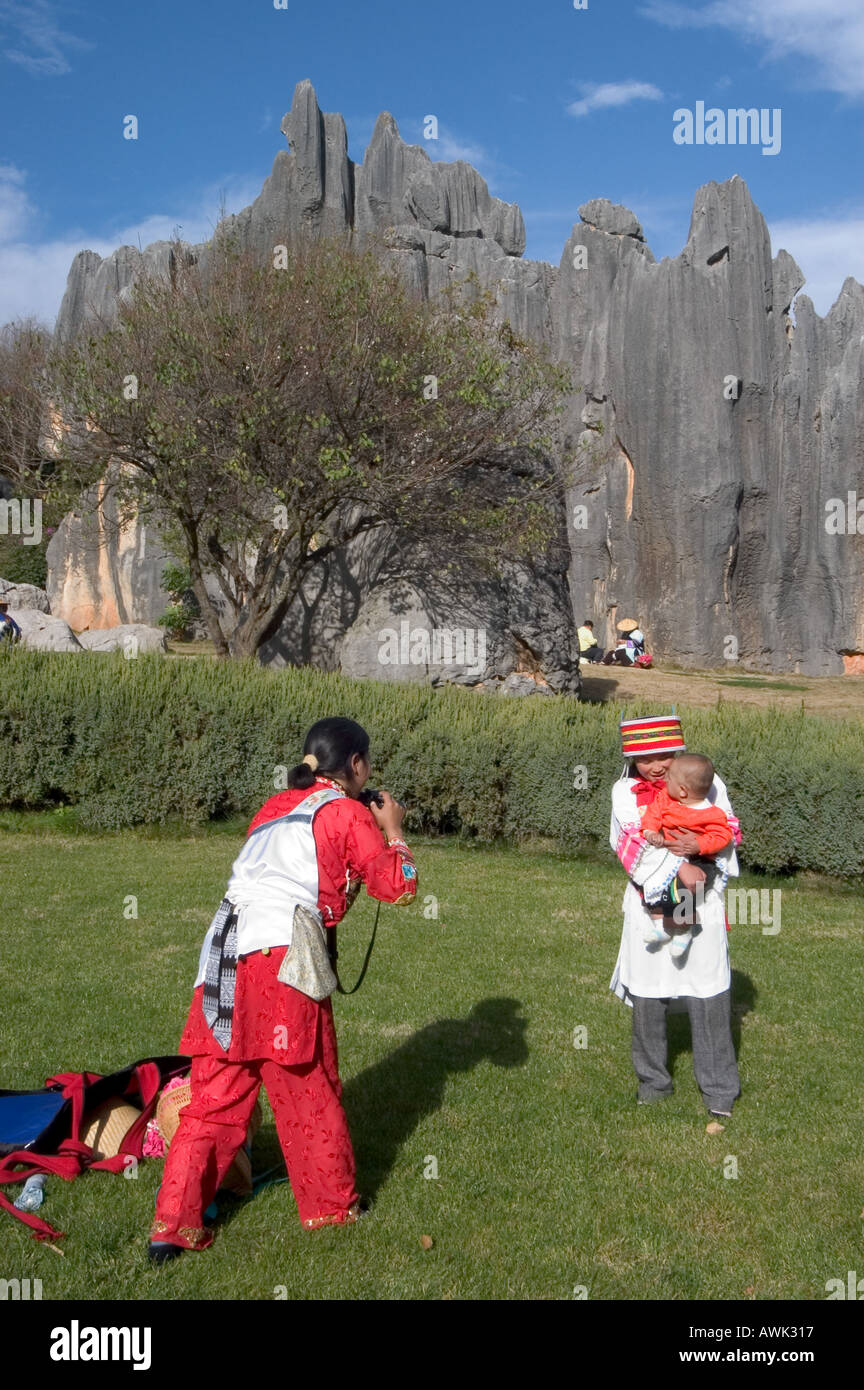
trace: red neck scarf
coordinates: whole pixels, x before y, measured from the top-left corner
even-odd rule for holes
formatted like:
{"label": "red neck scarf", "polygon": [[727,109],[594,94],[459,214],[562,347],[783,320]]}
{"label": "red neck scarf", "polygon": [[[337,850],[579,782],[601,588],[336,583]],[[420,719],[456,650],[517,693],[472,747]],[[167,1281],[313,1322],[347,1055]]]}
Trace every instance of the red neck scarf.
{"label": "red neck scarf", "polygon": [[633,789],[635,793],[637,808],[651,804],[660,790],[666,788],[665,778],[652,782],[637,778],[633,783]]}

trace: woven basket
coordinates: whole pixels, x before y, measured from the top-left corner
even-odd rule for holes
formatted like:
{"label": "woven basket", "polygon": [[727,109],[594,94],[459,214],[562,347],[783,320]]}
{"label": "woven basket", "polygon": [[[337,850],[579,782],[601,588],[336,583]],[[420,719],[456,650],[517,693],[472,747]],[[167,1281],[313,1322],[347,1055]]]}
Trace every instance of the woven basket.
{"label": "woven basket", "polygon": [[187,1080],[181,1084],[174,1087],[169,1091],[160,1095],[155,1115],[156,1124],[167,1145],[173,1138],[179,1124],[179,1113],[189,1102],[191,1098],[191,1083]]}
{"label": "woven basket", "polygon": [[112,1158],[123,1151],[123,1142],[130,1128],[139,1117],[142,1112],[123,1099],[113,1098],[84,1116],[80,1130],[80,1140],[93,1148],[96,1159]]}
{"label": "woven basket", "polygon": [[[187,1080],[161,1096],[156,1111],[156,1124],[168,1146],[171,1142],[179,1125],[180,1113],[191,1100],[191,1082]],[[250,1160],[245,1148],[240,1148],[222,1184],[222,1189],[239,1196],[249,1195],[252,1190],[252,1177]],[[260,1127],[262,1120],[260,1101],[256,1101],[247,1132],[247,1142],[251,1142]]]}

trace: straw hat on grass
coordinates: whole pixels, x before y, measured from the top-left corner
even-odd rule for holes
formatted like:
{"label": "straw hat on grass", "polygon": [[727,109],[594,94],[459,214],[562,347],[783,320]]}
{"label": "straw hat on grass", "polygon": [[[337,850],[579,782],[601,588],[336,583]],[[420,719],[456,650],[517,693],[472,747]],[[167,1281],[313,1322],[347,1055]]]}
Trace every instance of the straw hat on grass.
{"label": "straw hat on grass", "polygon": [[[156,1112],[156,1124],[166,1143],[170,1144],[179,1125],[180,1113],[191,1100],[191,1082],[187,1080],[161,1095]],[[222,1184],[222,1189],[240,1197],[250,1195],[252,1191],[252,1179],[251,1162],[244,1146],[240,1148]],[[260,1101],[256,1100],[247,1135],[247,1142],[251,1142],[262,1121]]]}
{"label": "straw hat on grass", "polygon": [[114,1157],[123,1151],[123,1144],[129,1130],[141,1113],[139,1109],[120,1098],[113,1098],[86,1115],[81,1123],[80,1140],[93,1148],[95,1156],[98,1160]]}

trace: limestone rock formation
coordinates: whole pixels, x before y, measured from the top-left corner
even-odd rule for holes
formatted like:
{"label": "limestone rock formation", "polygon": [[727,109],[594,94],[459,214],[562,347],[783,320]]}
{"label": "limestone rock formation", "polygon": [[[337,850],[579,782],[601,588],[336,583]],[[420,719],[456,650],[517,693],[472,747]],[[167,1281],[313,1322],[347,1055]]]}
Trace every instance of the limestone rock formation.
{"label": "limestone rock formation", "polygon": [[160,585],[162,571],[168,559],[155,528],[138,520],[121,525],[110,494],[98,510],[85,498],[77,514],[68,513],[49,542],[46,552],[48,564],[47,589],[51,612],[64,618],[76,631],[112,628],[127,623],[152,623],[164,612],[170,601]]}
{"label": "limestone rock formation", "polygon": [[696,194],[688,242],[678,258],[657,263],[632,232],[622,236],[621,210],[591,207],[592,219],[575,228],[565,249],[553,300],[559,351],[569,351],[585,386],[585,406],[577,422],[575,401],[567,423],[585,453],[570,490],[571,579],[574,606],[607,623],[598,640],[608,646],[616,613],[631,610],[640,616],[655,656],[675,656],[684,664],[721,667],[725,660],[759,668],[829,674],[844,670],[844,653],[864,649],[864,555],[852,537],[826,533],[826,502],[864,480],[861,379],[864,290],[850,279],[824,321],[803,295],[796,303],[797,327],[787,313],[804,277],[785,251],[772,260],[767,227],[740,177],[721,185],[708,184]]}
{"label": "limestone rock formation", "polygon": [[167,652],[167,636],[164,629],[137,623],[130,623],[107,629],[95,629],[79,632],[76,639],[85,650],[104,652],[122,651],[131,657],[146,652]]}
{"label": "limestone rock formation", "polygon": [[[654,656],[696,666],[739,665],[820,675],[860,669],[864,647],[864,551],[855,528],[857,497],[864,499],[862,348],[864,344],[864,289],[851,278],[824,319],[802,294],[788,313],[804,277],[785,250],[773,255],[766,226],[740,177],[697,190],[687,244],[677,258],[655,262],[634,212],[598,197],[584,203],[558,266],[523,260],[524,228],[520,210],[491,196],[481,176],[466,163],[434,163],[422,147],[405,145],[390,114],[381,114],[361,166],[349,160],[344,120],[319,109],[311,83],[301,82],[282,127],[291,149],[279,153],[258,200],[217,230],[264,255],[303,236],[373,237],[411,285],[430,296],[474,270],[482,287],[494,287],[502,315],[571,364],[578,389],[562,420],[561,446],[578,452],[567,495],[569,573],[547,569],[536,576],[528,627],[521,604],[512,623],[508,579],[472,623],[494,629],[492,679],[500,682],[519,670],[519,642],[534,651],[541,677],[553,688],[575,688],[574,622],[592,616],[601,646],[611,645],[617,614],[638,615]],[[377,665],[376,624],[399,627],[398,599],[369,542],[321,568],[263,656],[357,670]],[[108,539],[108,560],[97,562],[73,527],[63,526],[49,548],[51,610],[90,619],[75,626],[154,620],[168,601],[159,591],[160,558]],[[56,330],[68,339],[93,315],[106,315],[142,267],[167,270],[172,250],[164,241],[139,252],[126,246],[103,260],[88,250],[75,257]],[[414,612],[433,626],[460,626],[435,600],[441,596],[433,573]],[[850,495],[851,528],[830,530],[830,508]]]}
{"label": "limestone rock formation", "polygon": [[551,687],[546,683],[527,673],[514,671],[497,687],[496,693],[502,696],[550,695],[554,693]]}
{"label": "limestone rock formation", "polygon": [[20,645],[26,648],[59,652],[82,652],[83,648],[67,623],[58,617],[49,616],[35,609],[14,609],[10,607],[9,612],[21,630]]}
{"label": "limestone rock formation", "polygon": [[635,216],[630,210],[620,205],[614,205],[605,199],[594,199],[578,208],[581,221],[591,227],[614,235],[631,236],[640,241],[644,240],[642,229]]}
{"label": "limestone rock formation", "polygon": [[[425,584],[415,574],[410,582],[392,575],[379,581],[364,600],[340,647],[340,670],[349,675],[383,680],[460,684],[493,690],[510,680],[509,689],[531,694],[540,686],[552,693],[573,690],[579,675],[566,624],[556,625],[553,615],[566,606],[567,598],[563,580],[556,586],[553,576],[528,572],[523,566],[509,565],[498,580],[460,573],[454,582],[433,573]],[[512,676],[524,675],[530,685],[513,684]]]}
{"label": "limestone rock formation", "polygon": [[6,601],[10,606],[10,610],[33,610],[48,614],[50,610],[49,600],[46,591],[34,585],[23,583],[12,583],[0,577],[0,600]]}

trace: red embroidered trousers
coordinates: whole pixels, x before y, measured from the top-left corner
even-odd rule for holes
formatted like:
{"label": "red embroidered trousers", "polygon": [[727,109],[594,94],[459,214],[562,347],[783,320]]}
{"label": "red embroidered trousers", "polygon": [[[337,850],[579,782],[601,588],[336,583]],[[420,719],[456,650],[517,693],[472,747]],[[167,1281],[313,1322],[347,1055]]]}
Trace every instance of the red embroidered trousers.
{"label": "red embroidered trousers", "polygon": [[211,1054],[193,1056],[190,1103],[181,1112],[179,1126],[169,1148],[150,1238],[201,1250],[212,1243],[213,1234],[203,1226],[203,1214],[215,1196],[245,1138],[259,1088],[264,1085],[274,1113],[277,1130],[301,1222],[308,1229],[327,1224],[341,1224],[353,1220],[349,1210],[356,1200],[354,1155],[341,1097],[335,1031],[330,1007],[319,1007],[312,1060],[302,1065],[287,1066],[270,1058],[236,1060]]}

